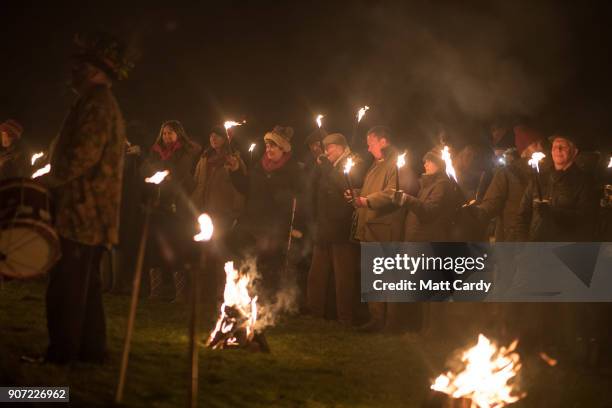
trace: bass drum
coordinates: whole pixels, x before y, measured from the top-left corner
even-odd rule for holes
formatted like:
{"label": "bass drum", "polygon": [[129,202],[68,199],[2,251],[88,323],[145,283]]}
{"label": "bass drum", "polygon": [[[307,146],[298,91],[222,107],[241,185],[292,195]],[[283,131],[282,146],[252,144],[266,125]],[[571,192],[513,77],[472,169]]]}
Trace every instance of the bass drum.
{"label": "bass drum", "polygon": [[44,186],[30,179],[8,179],[0,183],[0,275],[8,278],[21,279],[33,278],[45,274],[57,261],[61,256],[59,240],[55,231],[52,227],[52,220],[51,197],[49,192]]}

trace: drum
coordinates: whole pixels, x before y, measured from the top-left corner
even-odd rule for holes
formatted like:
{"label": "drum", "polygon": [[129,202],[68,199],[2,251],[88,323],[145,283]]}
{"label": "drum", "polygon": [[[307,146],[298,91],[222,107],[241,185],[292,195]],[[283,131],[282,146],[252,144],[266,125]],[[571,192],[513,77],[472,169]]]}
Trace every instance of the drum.
{"label": "drum", "polygon": [[46,188],[33,180],[20,178],[4,180],[0,184],[0,275],[10,278],[21,279],[32,278],[46,273],[60,257],[60,246],[58,237],[52,226],[51,196]]}

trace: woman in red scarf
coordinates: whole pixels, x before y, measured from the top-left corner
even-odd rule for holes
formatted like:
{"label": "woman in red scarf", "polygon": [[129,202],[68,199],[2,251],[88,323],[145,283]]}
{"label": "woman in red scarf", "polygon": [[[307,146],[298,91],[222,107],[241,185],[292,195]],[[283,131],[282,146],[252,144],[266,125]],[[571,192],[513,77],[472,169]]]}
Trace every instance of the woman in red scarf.
{"label": "woman in red scarf", "polygon": [[[245,210],[239,220],[237,227],[233,232],[231,241],[232,249],[241,256],[256,255],[258,272],[262,275],[261,286],[264,292],[262,294],[269,302],[273,302],[279,289],[280,277],[285,265],[287,242],[291,225],[293,201],[298,195],[298,189],[301,184],[302,172],[292,154],[290,141],[293,134],[293,128],[277,126],[271,131],[266,133],[264,137],[266,148],[264,156],[246,173],[240,170],[239,161],[234,157],[228,158],[228,165],[231,171],[231,178],[235,187],[246,196],[247,201]],[[296,231],[300,229],[301,218],[296,215],[293,226]],[[298,210],[302,203],[297,204]],[[301,235],[298,231],[294,235]]]}
{"label": "woman in red scarf", "polygon": [[201,148],[189,138],[180,122],[175,120],[163,122],[158,136],[141,168],[143,177],[150,177],[158,171],[168,170],[170,175],[159,185],[147,184],[147,194],[153,194],[155,204],[151,218],[149,244],[147,250],[147,264],[151,271],[151,297],[163,295],[162,282],[172,276],[175,284],[175,297],[182,297],[185,280],[184,268],[193,234],[196,215],[191,211],[188,197],[194,188],[193,172],[197,158]]}

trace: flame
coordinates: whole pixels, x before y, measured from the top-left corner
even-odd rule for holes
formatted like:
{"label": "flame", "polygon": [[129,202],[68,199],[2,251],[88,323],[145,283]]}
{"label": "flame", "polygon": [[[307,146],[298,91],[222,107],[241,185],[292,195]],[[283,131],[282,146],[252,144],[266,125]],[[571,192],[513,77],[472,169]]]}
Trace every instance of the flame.
{"label": "flame", "polygon": [[396,164],[398,169],[402,168],[406,163],[405,156],[406,158],[406,152],[402,153],[404,154],[398,155]]}
{"label": "flame", "polygon": [[320,114],[315,118],[317,119],[315,119],[319,129],[320,128],[322,127],[322,120],[324,117],[325,116]]}
{"label": "flame", "polygon": [[359,123],[363,117],[365,115],[366,111],[370,109],[368,106],[363,106],[365,107],[360,108],[357,114],[357,122]]}
{"label": "flame", "polygon": [[48,164],[34,172],[31,177],[33,179],[37,178],[50,172],[51,168],[51,166],[52,165]]}
{"label": "flame", "polygon": [[33,166],[38,159],[44,156],[44,152],[39,152],[32,155],[31,160],[31,165]]}
{"label": "flame", "polygon": [[612,157],[610,157],[610,161],[607,167],[608,168],[612,168]]}
{"label": "flame", "polygon": [[528,162],[528,163],[532,168],[536,169],[539,174],[539,162],[546,156],[544,153],[540,152],[534,152],[531,157],[531,158]]}
{"label": "flame", "polygon": [[209,241],[212,236],[214,228],[213,225],[212,220],[208,214],[204,213],[198,217],[198,221],[200,228],[200,232],[192,238],[197,242],[205,241]]}
{"label": "flame", "polygon": [[352,157],[349,157],[346,162],[344,168],[344,173],[348,175],[351,169],[354,165],[354,163]]}
{"label": "flame", "polygon": [[455,170],[453,166],[451,157],[449,149],[449,147],[445,145],[443,149],[441,151],[443,161],[444,160],[446,169],[446,173],[448,177],[454,179],[456,183],[457,182],[457,178]]}
{"label": "flame", "polygon": [[544,352],[540,352],[539,355],[540,358],[546,362],[549,366],[553,367],[557,365],[557,360],[549,356],[545,353]]}
{"label": "flame", "polygon": [[[221,307],[221,313],[214,329],[209,336],[208,345],[215,339],[219,332],[225,334],[229,333],[234,329],[237,322],[237,318],[226,315],[226,307],[233,308],[237,310],[241,316],[246,317],[246,331],[247,339],[251,340],[254,334],[254,329],[258,314],[257,303],[257,296],[251,297],[248,290],[250,279],[246,274],[240,275],[238,271],[235,269],[232,260],[225,263],[224,269],[226,274],[226,282],[224,292],[224,301]],[[237,343],[237,339],[233,336],[226,340],[228,345],[232,345]]]}
{"label": "flame", "polygon": [[250,146],[248,151],[251,153],[253,152],[256,146],[255,142],[254,144],[253,142]]}
{"label": "flame", "polygon": [[524,398],[527,393],[517,393],[514,384],[507,383],[514,378],[521,368],[520,357],[515,350],[519,340],[512,342],[508,348],[504,347],[498,348],[488,339],[480,333],[477,344],[463,353],[461,359],[465,366],[462,372],[456,373],[450,371],[437,377],[430,388],[433,390],[445,393],[455,398],[467,398],[472,400],[473,404],[481,408],[500,408]]}
{"label": "flame", "polygon": [[224,126],[226,130],[236,126],[240,126],[246,123],[246,120],[242,122],[240,122],[230,121],[232,120],[224,122]]}
{"label": "flame", "polygon": [[163,170],[165,171],[160,171],[156,172],[153,176],[145,178],[145,183],[159,184],[168,176],[169,172],[168,170]]}

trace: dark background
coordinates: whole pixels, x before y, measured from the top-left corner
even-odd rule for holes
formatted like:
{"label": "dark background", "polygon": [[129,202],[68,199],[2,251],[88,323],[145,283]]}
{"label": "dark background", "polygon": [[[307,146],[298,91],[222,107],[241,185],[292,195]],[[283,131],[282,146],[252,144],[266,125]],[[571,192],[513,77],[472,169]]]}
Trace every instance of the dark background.
{"label": "dark background", "polygon": [[151,145],[163,120],[179,119],[194,138],[204,143],[210,127],[227,119],[247,119],[248,125],[239,129],[237,137],[248,143],[276,124],[294,125],[297,144],[314,129],[316,113],[324,113],[326,129],[350,134],[357,107],[368,104],[371,108],[361,125],[361,136],[370,125],[389,124],[406,145],[434,143],[437,128],[445,126],[457,142],[482,138],[489,121],[499,115],[528,118],[547,133],[559,128],[570,128],[581,136],[589,148],[607,149],[612,124],[609,117],[612,67],[610,59],[610,5],[583,2],[531,1],[525,2],[503,1],[466,2],[448,1],[383,2],[369,1],[337,2],[305,2],[227,1],[179,6],[169,3],[101,2],[81,3],[6,1],[1,4],[2,36],[0,40],[2,89],[0,120],[15,118],[25,126],[24,136],[32,146],[45,147],[58,130],[73,97],[66,85],[74,32],[105,28],[121,35],[141,56],[127,81],[116,83],[114,87],[128,125],[128,137],[132,142]]}

